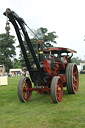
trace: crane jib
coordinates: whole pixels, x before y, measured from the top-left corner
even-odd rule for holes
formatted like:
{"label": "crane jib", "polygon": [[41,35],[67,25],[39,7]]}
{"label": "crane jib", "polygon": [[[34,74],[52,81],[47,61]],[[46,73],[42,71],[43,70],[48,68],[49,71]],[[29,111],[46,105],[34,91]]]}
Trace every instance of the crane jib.
{"label": "crane jib", "polygon": [[37,68],[37,70],[39,77],[40,81],[44,82],[45,80],[44,79],[45,73],[41,70],[39,62],[37,58],[34,50],[30,40],[27,32],[25,27],[25,23],[23,19],[18,16],[15,12],[10,10],[11,9],[6,9],[6,12],[4,12],[4,15],[8,17],[10,22],[12,23],[15,29],[19,42],[21,48],[24,58],[25,62],[27,66],[27,68],[29,71],[32,81],[34,81],[33,70],[32,72],[31,67],[28,56],[27,55],[23,41],[22,37],[20,33],[20,27],[21,29],[23,34],[28,47],[32,56],[34,61]]}

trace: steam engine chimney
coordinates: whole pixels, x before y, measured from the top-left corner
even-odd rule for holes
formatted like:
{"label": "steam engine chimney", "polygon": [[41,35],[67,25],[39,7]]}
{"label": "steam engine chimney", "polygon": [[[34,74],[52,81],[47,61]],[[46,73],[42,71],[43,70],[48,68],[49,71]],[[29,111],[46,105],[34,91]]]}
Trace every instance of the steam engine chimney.
{"label": "steam engine chimney", "polygon": [[37,40],[38,46],[38,50],[39,62],[42,63],[43,61],[43,45],[44,41],[40,40],[38,42]]}

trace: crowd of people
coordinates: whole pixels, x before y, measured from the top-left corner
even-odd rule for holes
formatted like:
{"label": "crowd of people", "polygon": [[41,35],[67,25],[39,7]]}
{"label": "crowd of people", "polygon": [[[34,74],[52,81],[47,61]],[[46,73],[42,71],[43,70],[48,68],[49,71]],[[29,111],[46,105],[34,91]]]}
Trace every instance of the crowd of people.
{"label": "crowd of people", "polygon": [[7,73],[9,72],[0,73],[0,76],[6,76],[10,77],[17,76],[22,76],[26,77],[24,76],[28,77],[29,73],[27,70],[27,68],[23,68],[23,71],[15,71],[11,72]]}

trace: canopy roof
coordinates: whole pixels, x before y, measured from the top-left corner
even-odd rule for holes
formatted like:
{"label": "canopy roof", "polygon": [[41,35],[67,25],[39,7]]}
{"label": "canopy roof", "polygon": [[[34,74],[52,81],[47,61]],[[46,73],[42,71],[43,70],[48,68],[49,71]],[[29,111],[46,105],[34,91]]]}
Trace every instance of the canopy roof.
{"label": "canopy roof", "polygon": [[53,48],[45,49],[44,48],[44,53],[50,53],[51,51],[51,54],[55,54],[58,53],[56,54],[61,53],[78,53],[76,51],[68,48],[58,47],[51,47]]}

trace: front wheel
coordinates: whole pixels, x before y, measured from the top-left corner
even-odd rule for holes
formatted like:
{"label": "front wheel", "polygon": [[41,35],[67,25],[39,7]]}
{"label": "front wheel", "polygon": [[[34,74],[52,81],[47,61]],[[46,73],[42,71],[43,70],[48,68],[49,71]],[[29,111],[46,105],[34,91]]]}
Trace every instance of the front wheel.
{"label": "front wheel", "polygon": [[60,76],[54,76],[51,83],[51,96],[54,103],[57,103],[61,101],[63,96],[63,84],[61,79]]}
{"label": "front wheel", "polygon": [[32,94],[32,91],[28,90],[33,87],[32,86],[30,79],[27,77],[23,77],[25,78],[21,78],[18,85],[18,96],[21,102],[25,102],[29,101]]}

